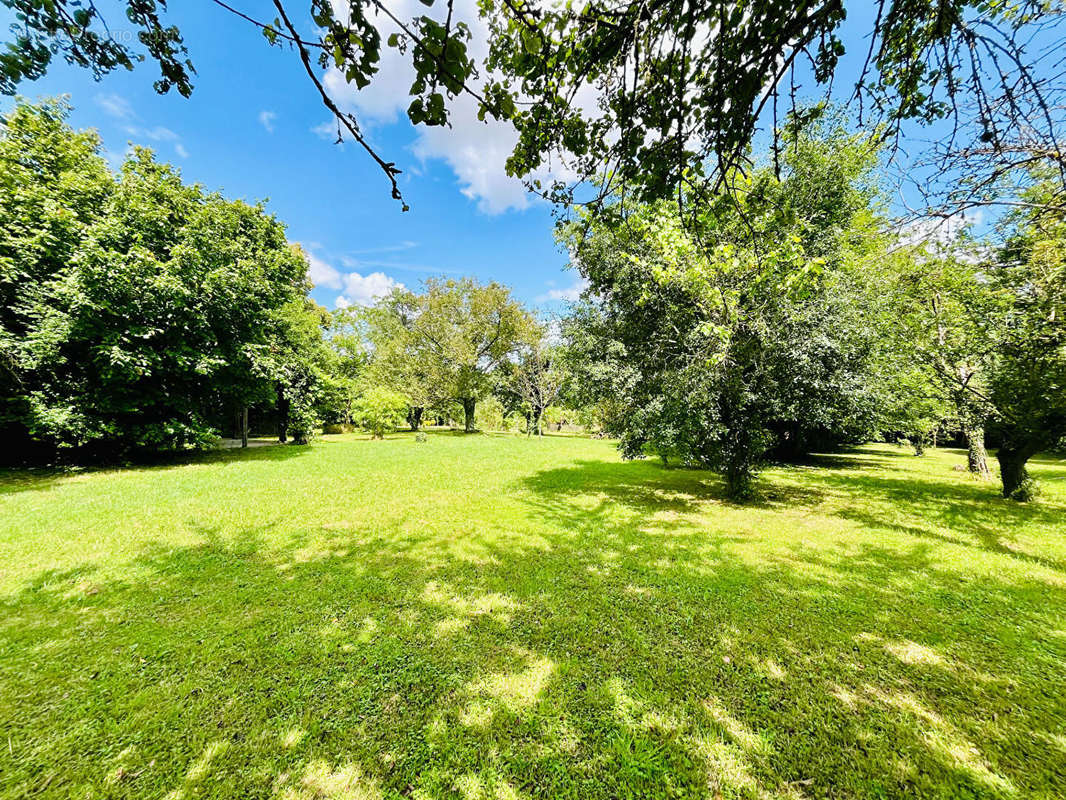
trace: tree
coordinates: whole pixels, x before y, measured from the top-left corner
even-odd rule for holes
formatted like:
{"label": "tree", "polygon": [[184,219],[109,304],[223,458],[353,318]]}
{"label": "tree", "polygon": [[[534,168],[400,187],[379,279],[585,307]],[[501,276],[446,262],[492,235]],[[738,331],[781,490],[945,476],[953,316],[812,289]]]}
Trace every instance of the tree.
{"label": "tree", "polygon": [[546,410],[558,400],[567,376],[561,365],[563,358],[560,347],[553,347],[547,343],[542,332],[528,345],[524,348],[511,373],[509,382],[516,394],[529,409],[529,419],[528,432],[532,435],[542,436],[541,422]]}
{"label": "tree", "polygon": [[40,303],[58,277],[67,269],[115,187],[105,162],[99,157],[100,139],[94,131],[74,132],[65,123],[70,107],[64,102],[51,100],[34,107],[20,102],[4,117],[0,137],[0,432],[12,450],[29,450],[34,444],[27,439],[26,421],[30,415],[30,394],[36,387],[24,356],[25,337],[36,326]]}
{"label": "tree", "polygon": [[[949,120],[942,159],[982,153],[983,177],[963,182],[981,194],[1006,163],[1018,163],[1018,144],[1064,161],[1059,144],[1063,87],[1053,69],[1042,67],[1042,36],[1054,43],[1063,14],[1054,0],[879,0],[867,25],[845,29],[845,4],[839,0],[737,2],[733,0],[598,0],[588,3],[533,4],[524,0],[486,0],[477,6],[490,38],[487,57],[480,64],[470,51],[472,19],[460,20],[453,1],[423,3],[438,10],[402,19],[382,0],[342,3],[308,0],[312,28],[300,30],[282,0],[274,0],[274,17],[254,18],[218,0],[215,5],[259,28],[270,44],[295,49],[302,69],[345,135],[354,139],[380,167],[396,200],[402,202],[396,163],[372,148],[355,116],[335,105],[316,70],[331,67],[358,89],[370,84],[379,68],[385,46],[407,55],[414,71],[407,117],[415,124],[446,125],[457,96],[472,98],[482,119],[490,116],[512,123],[520,135],[507,169],[527,178],[530,188],[567,203],[590,178],[603,178],[598,202],[606,202],[625,186],[645,202],[672,196],[680,202],[712,195],[747,165],[750,144],[765,115],[772,115],[769,129],[777,129],[779,105],[796,112],[796,83],[815,84],[831,100],[854,99],[861,124],[883,124],[886,140],[896,140],[908,120],[924,125]],[[3,0],[20,17],[14,40],[0,58],[0,90],[11,94],[21,80],[40,77],[56,52],[99,75],[144,57],[113,37],[95,5],[71,1]],[[126,15],[162,75],[155,88],[189,94],[191,69],[178,28],[163,24],[156,0],[124,0]],[[579,181],[540,183],[538,169],[560,158]],[[854,80],[842,80],[837,67],[848,48],[866,55]],[[948,198],[959,204],[958,181],[946,180]],[[1059,194],[1066,185],[1066,168],[1059,177]]]}
{"label": "tree", "polygon": [[368,348],[372,354],[364,378],[365,385],[386,387],[407,397],[409,406],[406,419],[413,432],[420,428],[426,409],[443,405],[451,401],[444,378],[440,374],[440,365],[436,359],[427,357],[420,340],[410,332],[417,311],[417,303],[411,304],[412,293],[400,290],[383,298],[374,306],[358,311],[364,325]]}
{"label": "tree", "polygon": [[285,443],[290,433],[294,444],[307,444],[321,425],[319,407],[334,378],[337,368],[335,354],[327,347],[323,335],[333,321],[330,313],[305,296],[293,300],[270,315],[270,328],[267,345],[256,350],[253,373],[272,383],[274,388],[280,441]]}
{"label": "tree", "polygon": [[239,409],[272,397],[275,377],[265,373],[281,309],[305,297],[307,262],[285,241],[284,228],[260,207],[229,201],[182,182],[179,174],[141,148],[128,158],[117,181],[106,170],[94,136],[72,132],[64,123],[65,108],[52,102],[38,107],[21,104],[9,116],[0,140],[0,184],[17,189],[0,197],[0,216],[9,223],[0,236],[3,270],[0,287],[10,302],[2,313],[4,364],[15,390],[4,393],[4,426],[17,438],[50,452],[75,450],[86,456],[114,456],[138,449],[182,448],[205,443],[216,435],[212,420],[227,402]]}
{"label": "tree", "polygon": [[574,352],[587,402],[608,397],[606,430],[620,437],[623,456],[635,457],[648,452],[721,471],[730,497],[750,496],[754,474],[773,444],[793,435],[798,443],[822,426],[839,441],[869,430],[875,399],[866,379],[870,339],[877,333],[858,312],[865,262],[877,245],[868,176],[877,156],[865,141],[828,131],[824,140],[799,139],[789,149],[786,178],[778,181],[769,167],[750,175],[739,207],[725,194],[703,208],[696,231],[683,225],[673,204],[615,205],[611,216],[601,213],[564,228],[561,235],[589,284],[587,299],[563,325],[568,347]]}
{"label": "tree", "polygon": [[354,418],[361,427],[370,432],[373,439],[382,439],[385,433],[393,431],[404,422],[408,404],[407,398],[401,394],[382,387],[371,387],[364,392],[356,402]]}
{"label": "tree", "polygon": [[510,295],[510,290],[495,282],[483,285],[470,278],[458,280],[427,280],[421,294],[397,289],[380,304],[392,323],[380,326],[395,333],[388,346],[389,351],[406,363],[403,374],[440,395],[459,402],[463,406],[466,432],[474,432],[476,403],[492,388],[491,376],[503,362],[515,354],[523,342],[528,340],[534,327],[533,319]]}
{"label": "tree", "polygon": [[884,404],[879,418],[882,428],[904,438],[913,448],[915,457],[924,455],[926,448],[933,444],[936,433],[953,415],[952,405],[930,370],[922,363],[914,363],[909,356],[897,365],[897,370],[888,376],[889,382],[884,393]]}
{"label": "tree", "polygon": [[326,342],[333,354],[327,382],[328,403],[333,414],[346,424],[352,424],[355,404],[366,378],[366,374],[371,358],[363,308],[355,306],[333,310],[325,334]]}
{"label": "tree", "polygon": [[948,243],[924,242],[899,253],[887,262],[894,271],[891,288],[896,314],[886,334],[897,338],[897,346],[914,358],[900,367],[907,380],[897,381],[897,391],[906,386],[925,396],[899,400],[897,411],[924,405],[924,410],[902,416],[927,420],[933,428],[948,414],[945,406],[949,404],[967,445],[967,467],[974,476],[991,479],[985,446],[985,427],[992,410],[986,398],[988,377],[995,354],[996,338],[989,329],[1002,314],[1001,294],[993,291],[979,262],[979,249],[964,237]]}
{"label": "tree", "polygon": [[1026,469],[1026,461],[1041,450],[1055,446],[1066,434],[1066,212],[1054,204],[1057,189],[1056,178],[1047,175],[1055,167],[1045,164],[1035,170],[1037,182],[1026,194],[1028,205],[1005,220],[1005,244],[988,270],[989,279],[1005,298],[1005,310],[995,331],[995,359],[990,375],[987,399],[996,412],[993,423],[1001,442],[996,456],[1000,466],[1003,496],[1021,500],[1030,499],[1034,489]]}

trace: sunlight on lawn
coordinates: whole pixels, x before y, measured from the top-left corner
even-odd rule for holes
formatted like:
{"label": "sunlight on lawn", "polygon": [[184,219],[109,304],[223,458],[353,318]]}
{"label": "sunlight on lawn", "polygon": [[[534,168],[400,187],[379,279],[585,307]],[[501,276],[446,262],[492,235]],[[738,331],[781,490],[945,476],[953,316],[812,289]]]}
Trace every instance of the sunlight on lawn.
{"label": "sunlight on lawn", "polygon": [[754,504],[727,503],[713,474],[619,461],[610,443],[585,439],[431,435],[424,445],[404,435],[378,442],[331,436],[309,448],[263,448],[163,466],[64,475],[19,473],[0,476],[0,648],[1,796],[368,798],[629,797],[1066,797],[1066,635],[1066,462],[1044,457],[1033,464],[1045,495],[1027,507],[1001,500],[995,487],[951,470],[961,454],[938,450],[919,460],[892,446],[875,446],[765,473]]}

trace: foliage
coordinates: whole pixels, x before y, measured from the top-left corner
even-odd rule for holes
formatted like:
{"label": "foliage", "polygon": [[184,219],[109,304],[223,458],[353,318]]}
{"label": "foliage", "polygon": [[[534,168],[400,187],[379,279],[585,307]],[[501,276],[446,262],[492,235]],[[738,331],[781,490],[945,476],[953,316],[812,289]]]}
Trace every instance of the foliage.
{"label": "foliage", "polygon": [[620,461],[610,442],[573,437],[469,437],[429,432],[424,446],[405,436],[372,443],[352,434],[302,448],[262,447],[134,470],[0,473],[0,798],[157,798],[176,790],[200,798],[514,796],[530,799],[791,798],[1050,798],[1063,796],[1062,752],[1057,736],[1066,702],[1061,627],[1066,615],[1066,460],[1040,457],[1031,470],[1047,490],[1038,505],[1004,503],[992,488],[950,470],[959,453],[932,450],[923,460],[904,457],[892,447],[866,447],[799,467],[770,467],[762,478],[764,502],[753,508],[722,503],[720,482],[709,473]]}
{"label": "foliage", "polygon": [[149,150],[136,149],[115,178],[105,168],[95,135],[72,132],[65,124],[66,107],[48,102],[42,106],[18,105],[6,118],[0,141],[0,183],[8,188],[0,199],[0,293],[5,301],[0,316],[0,359],[8,376],[0,390],[0,424],[14,440],[94,455],[117,455],[137,448],[160,449],[198,445],[215,437],[212,421],[223,408],[270,401],[279,385],[290,395],[304,428],[313,379],[303,364],[308,348],[317,352],[320,336],[313,322],[298,344],[292,337],[307,289],[305,258],[286,243],[283,226],[258,207],[231,201],[183,183],[177,171],[155,161]]}
{"label": "foliage", "polygon": [[380,439],[387,433],[391,432],[404,423],[408,406],[408,399],[400,393],[381,387],[371,387],[362,394],[355,404],[353,418],[359,426],[371,433],[373,438]]}
{"label": "foliage", "polygon": [[424,405],[439,405],[444,398],[463,404],[466,431],[474,431],[476,403],[491,391],[496,370],[532,336],[535,326],[531,316],[511,297],[509,289],[495,282],[483,285],[470,278],[458,280],[428,279],[421,294],[400,288],[381,301],[370,317],[376,352],[372,373],[394,376],[383,381],[385,385],[414,388]]}
{"label": "foliage", "polygon": [[370,361],[365,322],[362,316],[362,308],[350,307],[334,310],[325,331],[325,343],[332,353],[330,368],[324,384],[324,409],[326,416],[338,420],[343,424],[351,424],[356,401],[366,381],[368,365]]}
{"label": "foliage", "polygon": [[[90,70],[97,79],[119,67],[131,70],[135,62],[144,60],[144,55],[137,53],[112,34],[95,4],[69,0],[3,0],[3,5],[14,12],[18,23],[11,26],[13,38],[0,55],[0,93],[11,95],[22,80],[34,80],[45,74],[54,56],[59,52],[67,62]],[[165,25],[159,14],[160,9],[166,10],[166,0],[123,0],[126,21],[137,30],[137,41],[146,48],[149,56],[158,63],[161,75],[154,85],[158,92],[165,93],[173,87],[187,98],[192,92],[191,75],[194,71],[180,33],[176,27]]]}
{"label": "foliage", "polygon": [[884,330],[901,357],[890,393],[895,402],[891,415],[895,430],[903,432],[915,443],[927,443],[930,431],[949,418],[967,440],[969,469],[980,477],[990,478],[984,444],[986,422],[994,411],[987,401],[988,378],[993,365],[997,338],[993,329],[1003,319],[1003,295],[993,287],[981,263],[981,249],[965,232],[945,242],[933,238],[902,247],[885,263],[888,274],[885,290],[891,293],[893,318]]}
{"label": "foliage", "polygon": [[273,383],[276,388],[276,402],[281,420],[281,440],[285,442],[286,434],[291,434],[295,444],[307,444],[322,423],[321,409],[328,392],[345,389],[343,368],[338,367],[336,353],[326,346],[322,333],[331,325],[332,318],[326,310],[305,297],[291,302],[268,317],[271,324],[268,346],[257,354],[254,371],[257,376]]}
{"label": "foliage", "polygon": [[[884,0],[861,26],[845,26],[845,5],[837,0],[820,0],[798,7],[788,0],[739,3],[732,0],[663,0],[651,7],[641,0],[597,0],[591,3],[532,4],[515,0],[483,0],[476,9],[489,28],[488,56],[480,64],[472,54],[470,19],[460,19],[453,2],[423,1],[426,8],[406,19],[380,0],[344,3],[310,0],[297,15],[289,13],[283,0],[274,0],[275,18],[257,18],[217,2],[260,30],[270,44],[295,49],[308,79],[347,137],[358,142],[388,178],[392,196],[402,203],[396,163],[374,150],[354,113],[340,108],[320,80],[321,69],[334,67],[355,90],[373,82],[390,48],[399,52],[413,71],[407,115],[413,124],[447,125],[458,97],[473,103],[480,117],[510,121],[520,134],[507,168],[544,194],[567,203],[586,180],[607,178],[600,201],[621,184],[645,201],[693,196],[712,194],[747,165],[749,148],[761,118],[770,113],[777,129],[779,100],[800,125],[819,114],[820,108],[797,109],[796,85],[807,81],[832,100],[834,83],[842,88],[840,99],[856,99],[860,118],[885,124],[888,134],[900,133],[904,122],[952,121],[944,159],[960,153],[986,155],[981,165],[986,177],[999,175],[1021,145],[1028,152],[1058,153],[1063,89],[1054,69],[1043,67],[1034,40],[1053,35],[1064,15],[1053,0]],[[3,0],[19,18],[0,64],[0,90],[11,94],[20,80],[40,77],[56,52],[99,75],[143,57],[112,37],[96,6],[71,0]],[[127,18],[162,75],[155,87],[188,95],[192,70],[178,29],[160,21],[161,0],[123,0]],[[837,65],[848,50],[866,56],[853,79],[843,81]],[[579,183],[539,182],[546,166],[558,160]],[[980,193],[988,180],[967,179]],[[314,27],[302,32],[306,17]]]}
{"label": "foliage", "polygon": [[863,312],[869,298],[863,282],[865,259],[880,246],[873,225],[873,190],[867,179],[875,157],[866,142],[830,132],[824,140],[800,139],[789,150],[787,176],[779,182],[768,168],[751,175],[741,208],[723,195],[703,210],[698,235],[685,230],[674,206],[663,204],[618,208],[616,216],[596,215],[564,228],[561,235],[590,284],[587,303],[564,326],[569,346],[583,370],[586,401],[608,399],[606,429],[620,437],[623,453],[632,458],[648,451],[723,471],[734,497],[750,495],[753,472],[775,442],[792,452],[805,452],[814,433],[839,441],[863,434],[872,423],[876,396],[867,377],[871,341],[878,333]]}
{"label": "foliage", "polygon": [[1034,494],[1025,467],[1027,460],[1041,450],[1051,447],[1066,434],[1066,211],[1056,205],[1057,187],[1053,165],[1045,164],[1036,169],[1039,180],[1026,196],[1028,205],[1012,214],[1005,222],[1006,244],[988,271],[990,283],[1002,293],[1006,307],[995,337],[995,362],[989,382],[988,399],[996,413],[995,426],[1002,443],[996,455],[1000,463],[1004,496],[1025,500]]}
{"label": "foliage", "polygon": [[490,395],[485,399],[478,403],[475,414],[476,425],[479,430],[496,431],[503,431],[508,429],[508,419],[503,405],[497,397]]}
{"label": "foliage", "polygon": [[437,360],[428,357],[406,325],[412,310],[407,292],[399,292],[382,298],[376,305],[358,310],[350,309],[346,312],[357,316],[361,324],[368,358],[362,381],[366,386],[382,386],[405,395],[408,399],[413,427],[417,427],[427,409],[450,404],[450,397]]}
{"label": "foliage", "polygon": [[561,347],[550,345],[546,340],[545,333],[535,333],[530,343],[524,348],[507,376],[510,390],[520,399],[529,418],[528,432],[534,435],[542,435],[541,421],[547,410],[559,399],[567,379],[567,372],[563,365],[565,360]]}

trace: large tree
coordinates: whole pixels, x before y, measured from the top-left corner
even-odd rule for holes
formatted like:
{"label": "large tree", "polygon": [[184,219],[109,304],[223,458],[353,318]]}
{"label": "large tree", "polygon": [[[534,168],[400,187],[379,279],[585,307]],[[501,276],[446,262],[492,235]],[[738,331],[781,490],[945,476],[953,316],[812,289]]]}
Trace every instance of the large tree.
{"label": "large tree", "polygon": [[1066,211],[1053,204],[1057,189],[1054,165],[1045,163],[1036,169],[1036,184],[1024,195],[1029,204],[1005,220],[1006,244],[987,271],[989,281],[1001,293],[1005,308],[995,332],[995,358],[990,376],[987,399],[995,411],[993,426],[1001,444],[997,452],[1004,496],[1022,500],[1030,498],[1033,489],[1025,465],[1034,454],[1057,444],[1066,434]]}
{"label": "large tree", "polygon": [[127,159],[117,180],[107,171],[94,136],[73,132],[64,122],[65,108],[51,102],[41,106],[17,105],[0,132],[0,184],[12,189],[0,195],[0,233],[3,365],[3,426],[20,442],[34,442],[48,449],[78,449],[87,454],[112,455],[139,448],[171,448],[199,444],[216,433],[212,421],[224,405],[241,407],[273,397],[279,374],[279,335],[281,310],[304,299],[308,288],[305,258],[286,243],[283,226],[257,206],[234,202],[185,184],[175,169],[155,161],[150,151],[138,150]]}
{"label": "large tree", "polygon": [[839,441],[863,434],[871,427],[876,397],[866,376],[875,327],[866,323],[861,302],[865,262],[878,238],[872,230],[872,188],[865,182],[875,158],[867,143],[836,133],[825,141],[800,139],[790,148],[786,177],[779,182],[769,167],[753,174],[739,207],[723,196],[702,211],[697,231],[682,225],[675,207],[667,203],[616,208],[614,219],[601,213],[563,229],[577,267],[589,281],[588,300],[564,326],[569,345],[578,357],[588,400],[610,398],[607,429],[620,437],[623,454],[632,458],[648,451],[720,470],[730,496],[748,497],[756,469],[773,445],[801,453],[816,440]]}
{"label": "large tree", "polygon": [[[567,202],[578,182],[537,182],[538,169],[561,157],[569,174],[583,180],[602,176],[600,202],[627,186],[645,200],[698,197],[732,181],[738,167],[746,164],[749,145],[767,116],[771,132],[802,90],[852,100],[863,123],[880,123],[891,141],[911,121],[923,125],[945,120],[941,157],[948,160],[981,154],[981,174],[950,183],[948,194],[956,204],[983,198],[1005,163],[1017,163],[1035,150],[1060,162],[1059,193],[1066,181],[1059,130],[1064,90],[1057,65],[1046,62],[1041,45],[1054,45],[1063,10],[1058,0],[881,0],[866,4],[868,18],[847,25],[844,0],[758,0],[595,0],[585,3],[535,3],[528,0],[483,0],[475,11],[449,0],[423,0],[424,12],[403,19],[383,0],[273,2],[273,8],[256,18],[216,0],[219,13],[233,13],[260,29],[271,44],[292,47],[320,99],[384,172],[395,198],[402,201],[395,162],[372,148],[355,115],[338,107],[324,87],[320,70],[331,67],[358,89],[375,80],[385,47],[399,49],[414,69],[408,116],[414,124],[446,125],[456,96],[472,97],[480,115],[511,121],[520,136],[508,167],[513,174],[527,177],[533,189]],[[11,94],[21,80],[40,76],[57,53],[99,75],[147,56],[159,64],[158,90],[190,93],[192,70],[178,29],[162,20],[163,0],[124,0],[125,12],[144,49],[116,39],[95,5],[71,0],[2,0],[19,16],[6,52],[0,55],[0,90]],[[479,63],[470,44],[476,15],[489,37],[486,59]],[[837,66],[849,50],[862,60],[848,81]]]}
{"label": "large tree", "polygon": [[427,279],[421,294],[400,288],[382,301],[380,307],[391,319],[392,341],[387,344],[389,359],[401,359],[407,365],[397,369],[405,384],[423,387],[435,397],[446,397],[461,404],[467,433],[475,430],[476,403],[492,389],[492,375],[502,363],[517,353],[522,343],[529,340],[535,328],[533,318],[511,296],[509,289],[495,282],[481,284],[469,277],[458,280]]}

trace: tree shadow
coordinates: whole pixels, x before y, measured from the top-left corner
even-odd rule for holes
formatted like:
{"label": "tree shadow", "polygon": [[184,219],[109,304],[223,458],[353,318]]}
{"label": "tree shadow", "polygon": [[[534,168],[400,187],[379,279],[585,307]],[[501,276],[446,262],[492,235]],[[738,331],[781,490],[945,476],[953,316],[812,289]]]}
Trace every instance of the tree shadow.
{"label": "tree shadow", "polygon": [[825,473],[813,477],[816,483],[856,500],[837,512],[839,516],[859,523],[871,529],[890,529],[922,538],[981,549],[1066,572],[1066,561],[1022,550],[1012,533],[1024,524],[1036,524],[1052,530],[1066,524],[1066,507],[1056,502],[1044,502],[1023,504],[1003,499],[991,483],[933,478],[923,475],[921,480],[864,474],[852,475]]}
{"label": "tree shadow", "polygon": [[115,472],[159,472],[195,464],[218,464],[269,461],[284,461],[307,454],[308,448],[304,446],[279,444],[272,446],[156,454],[139,462],[119,465],[111,464],[71,467],[15,468],[0,468],[0,495],[48,489],[73,479],[98,473]]}

